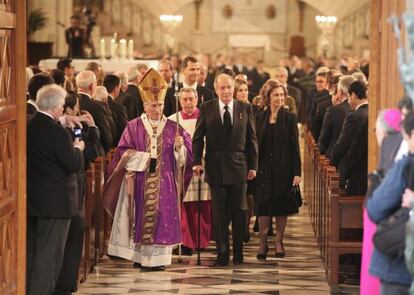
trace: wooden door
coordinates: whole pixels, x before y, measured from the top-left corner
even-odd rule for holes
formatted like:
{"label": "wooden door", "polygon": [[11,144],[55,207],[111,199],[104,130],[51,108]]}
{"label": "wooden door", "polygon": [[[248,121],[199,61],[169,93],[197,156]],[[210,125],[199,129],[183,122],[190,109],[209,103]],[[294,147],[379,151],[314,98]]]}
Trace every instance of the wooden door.
{"label": "wooden door", "polygon": [[25,75],[26,47],[26,0],[0,0],[0,294],[25,294],[26,229],[26,122]]}

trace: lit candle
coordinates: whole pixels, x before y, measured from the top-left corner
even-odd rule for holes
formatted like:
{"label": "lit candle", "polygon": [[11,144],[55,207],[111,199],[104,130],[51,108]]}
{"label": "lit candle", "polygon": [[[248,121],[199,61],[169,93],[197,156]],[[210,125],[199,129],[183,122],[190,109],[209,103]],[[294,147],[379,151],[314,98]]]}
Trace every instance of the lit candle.
{"label": "lit candle", "polygon": [[131,59],[133,59],[134,47],[134,42],[131,38],[128,42],[128,57]]}
{"label": "lit candle", "polygon": [[120,49],[120,56],[122,59],[126,58],[127,50],[126,44],[126,40],[125,39],[121,39],[119,43]]}
{"label": "lit candle", "polygon": [[116,43],[115,39],[111,39],[111,48],[110,46],[111,54],[111,58],[114,58],[116,54]]}
{"label": "lit candle", "polygon": [[103,39],[101,39],[100,44],[100,55],[102,59],[105,58],[105,40]]}

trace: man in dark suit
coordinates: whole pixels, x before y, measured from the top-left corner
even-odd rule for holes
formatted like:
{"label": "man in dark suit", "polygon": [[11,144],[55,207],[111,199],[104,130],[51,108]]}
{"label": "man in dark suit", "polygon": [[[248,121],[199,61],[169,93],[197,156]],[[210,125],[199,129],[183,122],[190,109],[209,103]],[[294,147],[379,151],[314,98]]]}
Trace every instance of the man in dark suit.
{"label": "man in dark suit", "polygon": [[230,219],[232,223],[233,249],[233,264],[237,265],[243,263],[243,241],[245,226],[246,209],[247,209],[245,192],[246,180],[255,179],[258,163],[258,151],[253,112],[250,104],[248,104],[233,100],[234,84],[233,78],[225,74],[219,74],[215,82],[215,90],[218,95],[219,99],[209,101],[201,105],[193,140],[194,165],[193,170],[196,175],[201,175],[203,168],[201,163],[204,147],[204,137],[206,141],[206,164],[206,181],[211,188],[213,215],[213,231],[215,236],[217,260],[213,266],[224,266],[229,264],[229,236],[228,227]]}
{"label": "man in dark suit", "polygon": [[144,108],[142,99],[137,86],[140,82],[142,75],[139,71],[137,67],[134,67],[129,70],[128,75],[129,81],[126,88],[125,92],[121,93],[121,95],[117,97],[117,102],[125,106],[127,114],[128,120],[129,121],[138,117],[144,112]]}
{"label": "man in dark suit", "polygon": [[125,107],[114,100],[114,97],[118,97],[120,90],[120,80],[118,76],[112,75],[106,75],[103,82],[103,86],[107,89],[108,97],[107,101],[109,106],[116,129],[115,135],[113,141],[113,147],[117,147],[119,141],[121,137],[127,123],[127,117]]}
{"label": "man in dark suit", "polygon": [[107,117],[107,113],[104,107],[100,104],[91,98],[95,96],[97,84],[95,74],[91,71],[83,71],[78,74],[76,78],[76,82],[78,87],[79,101],[80,109],[88,111],[92,116],[100,132],[100,139],[99,154],[102,156],[106,154],[110,149],[112,147],[113,137],[109,123]]}
{"label": "man in dark suit", "polygon": [[[196,90],[198,95],[198,99],[197,106],[198,107],[204,102],[210,100],[214,98],[214,94],[208,89],[198,84],[198,82],[200,71],[200,65],[197,59],[191,56],[187,56],[182,62],[184,81],[178,84],[178,91],[182,88],[192,88]],[[165,98],[164,107],[164,115],[168,117],[169,116],[177,112],[176,105],[175,91],[175,87],[169,87]],[[181,110],[180,104],[178,109]]]}
{"label": "man in dark suit", "polygon": [[68,44],[68,57],[73,58],[81,58],[85,57],[84,51],[85,35],[85,31],[80,26],[80,15],[72,15],[70,19],[71,25],[68,29],[65,30],[66,43]]}
{"label": "man in dark suit", "polygon": [[60,125],[56,122],[62,114],[66,91],[57,85],[47,85],[38,91],[36,103],[40,109],[28,123],[27,130],[27,195],[28,215],[27,238],[27,294],[52,294],[61,269],[64,253],[65,245],[70,224],[70,219],[78,213],[78,201],[77,186],[71,186],[72,180],[77,181],[76,173],[80,167],[83,155],[84,142],[78,139],[73,142],[69,133]]}
{"label": "man in dark suit", "polygon": [[38,109],[38,107],[36,103],[36,96],[39,89],[46,85],[53,84],[56,82],[50,76],[43,74],[35,74],[29,81],[28,86],[29,98],[27,101],[27,119],[31,119],[34,116]]}
{"label": "man in dark suit", "polygon": [[287,88],[288,94],[290,96],[294,98],[295,100],[296,106],[298,110],[298,114],[300,112],[301,102],[301,95],[302,97],[301,91],[297,88],[288,84],[288,70],[284,67],[277,67],[275,71],[275,79],[281,83],[281,84]]}
{"label": "man in dark suit", "polygon": [[365,195],[367,186],[367,162],[368,144],[367,140],[368,124],[368,103],[366,95],[366,87],[365,83],[358,81],[354,81],[349,88],[349,98],[348,102],[354,111],[346,117],[338,140],[333,149],[331,161],[334,166],[338,166],[339,162],[344,158],[346,162],[344,179],[346,179],[346,192],[350,195]]}
{"label": "man in dark suit", "polygon": [[332,97],[332,102],[333,106],[328,107],[323,120],[320,134],[318,142],[319,149],[321,153],[325,155],[330,159],[332,150],[340,134],[345,117],[351,112],[351,109],[348,100],[349,96],[348,92],[349,86],[356,80],[352,76],[346,75],[348,76],[342,76],[339,80],[337,90],[337,95]]}

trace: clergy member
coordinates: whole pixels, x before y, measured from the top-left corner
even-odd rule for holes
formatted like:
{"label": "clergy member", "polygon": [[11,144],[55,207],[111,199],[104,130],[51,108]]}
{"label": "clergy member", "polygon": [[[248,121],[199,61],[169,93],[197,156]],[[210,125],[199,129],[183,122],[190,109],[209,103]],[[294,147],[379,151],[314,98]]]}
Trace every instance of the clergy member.
{"label": "clergy member", "polygon": [[180,226],[179,205],[177,181],[178,174],[176,168],[180,166],[184,172],[182,181],[184,190],[187,188],[192,175],[191,167],[193,158],[191,144],[191,139],[188,133],[180,126],[177,133],[177,124],[163,116],[164,99],[167,88],[167,84],[160,74],[151,68],[144,76],[139,86],[140,94],[143,99],[145,113],[139,117],[129,122],[119,142],[110,171],[111,176],[105,186],[104,197],[104,206],[114,218],[108,249],[108,254],[130,260],[145,271],[160,271],[165,270],[165,266],[171,264],[173,246],[182,242]]}
{"label": "clergy member", "polygon": [[[199,197],[199,177],[194,175],[191,180],[187,191],[183,199],[181,215],[181,227],[183,238],[182,255],[191,255],[193,250],[199,247],[203,249],[207,247],[212,235],[212,228],[211,223],[212,219],[211,210],[211,200],[209,188],[207,184],[204,180],[204,175],[201,178],[200,204],[198,203]],[[180,125],[189,133],[192,138],[199,113],[197,106],[198,97],[195,89],[188,87],[180,89],[179,96],[179,102],[182,110],[178,113]],[[198,247],[198,206],[200,205],[200,244]],[[177,114],[173,114],[168,118],[174,121],[177,121]]]}

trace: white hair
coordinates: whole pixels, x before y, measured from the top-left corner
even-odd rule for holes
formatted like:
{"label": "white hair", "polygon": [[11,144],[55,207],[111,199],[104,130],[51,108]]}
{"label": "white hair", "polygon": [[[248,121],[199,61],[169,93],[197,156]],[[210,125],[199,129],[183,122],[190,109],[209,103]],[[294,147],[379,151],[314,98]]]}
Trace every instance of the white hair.
{"label": "white hair", "polygon": [[26,67],[26,90],[27,90],[29,83],[30,79],[34,76],[34,74],[31,68]]}
{"label": "white hair", "polygon": [[330,71],[328,67],[324,66],[322,66],[318,68],[316,72],[316,76],[320,75],[318,74],[326,73],[326,74]]}
{"label": "white hair", "polygon": [[180,89],[179,94],[179,98],[181,98],[182,94],[185,93],[193,93],[196,99],[198,98],[198,96],[197,92],[194,88],[188,87],[184,87]]}
{"label": "white hair", "polygon": [[340,78],[337,87],[341,90],[343,95],[349,97],[349,95],[348,91],[351,84],[355,81],[356,81],[356,78],[351,75],[345,75],[341,77]]}
{"label": "white hair", "polygon": [[95,99],[95,100],[100,101],[102,101],[108,97],[108,93],[106,88],[103,86],[98,86],[96,90]]}
{"label": "white hair", "polygon": [[287,78],[288,76],[288,70],[284,67],[277,67],[275,70],[276,73],[283,72],[283,75],[284,73]]}
{"label": "white hair", "polygon": [[52,110],[57,107],[62,106],[64,105],[66,96],[67,96],[67,92],[62,87],[55,84],[49,84],[51,85],[46,85],[39,89],[37,93],[36,99],[36,103],[38,106],[40,110],[45,111]]}
{"label": "white hair", "polygon": [[361,82],[365,83],[366,86],[368,84],[368,82],[365,75],[363,74],[365,73],[359,72],[355,72],[351,74],[353,75],[352,76],[357,80]]}
{"label": "white hair", "polygon": [[90,87],[90,85],[97,82],[96,76],[95,75],[93,71],[85,70],[87,71],[81,71],[76,77],[76,84],[78,88],[86,89]]}
{"label": "white hair", "polygon": [[125,84],[128,83],[129,79],[129,77],[127,73],[123,71],[117,71],[113,74],[119,77],[121,84]]}

